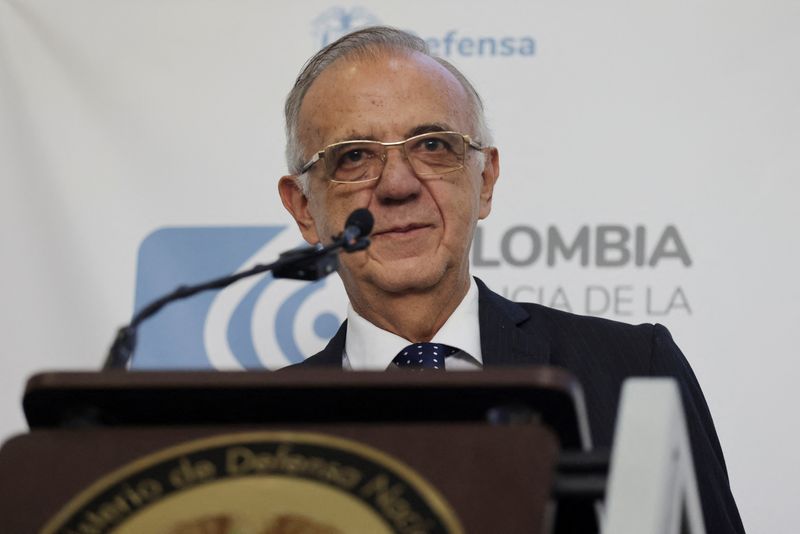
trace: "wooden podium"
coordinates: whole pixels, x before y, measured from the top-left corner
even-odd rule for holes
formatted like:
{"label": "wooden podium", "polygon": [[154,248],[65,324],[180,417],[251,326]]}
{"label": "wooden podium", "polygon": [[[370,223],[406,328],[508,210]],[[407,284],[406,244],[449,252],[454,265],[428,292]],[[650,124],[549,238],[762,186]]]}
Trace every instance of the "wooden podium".
{"label": "wooden podium", "polygon": [[561,451],[583,451],[587,430],[579,386],[572,376],[558,368],[532,368],[442,373],[387,372],[373,373],[310,370],[279,372],[147,372],[45,373],[32,377],[22,401],[31,432],[10,439],[0,451],[0,533],[86,534],[148,532],[168,534],[377,533],[535,533],[597,530],[592,499],[564,499],[560,506],[554,491]]}

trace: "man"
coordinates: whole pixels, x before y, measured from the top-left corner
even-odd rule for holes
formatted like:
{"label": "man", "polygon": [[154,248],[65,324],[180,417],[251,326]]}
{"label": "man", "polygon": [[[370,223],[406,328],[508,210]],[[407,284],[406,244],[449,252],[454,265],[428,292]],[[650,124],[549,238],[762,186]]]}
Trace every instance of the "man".
{"label": "man", "polygon": [[629,376],[672,376],[678,379],[683,395],[708,533],[744,532],[731,494],[720,447],[705,401],[691,369],[663,326],[632,326],[596,318],[578,316],[532,304],[513,303],[497,295],[469,275],[468,253],[477,221],[489,215],[499,171],[499,155],[486,128],[480,97],[464,76],[446,61],[430,56],[422,39],[390,28],[375,27],[355,32],[324,48],[306,64],[286,102],[289,174],[279,181],[280,196],[308,243],[326,243],[343,228],[347,216],[356,208],[368,208],[376,217],[371,247],[362,252],[342,255],[339,272],[350,301],[346,321],[325,349],[304,362],[303,366],[329,366],[357,370],[377,370],[418,365],[454,370],[506,365],[545,364],[567,367],[583,384],[594,446],[610,447],[621,382]]}

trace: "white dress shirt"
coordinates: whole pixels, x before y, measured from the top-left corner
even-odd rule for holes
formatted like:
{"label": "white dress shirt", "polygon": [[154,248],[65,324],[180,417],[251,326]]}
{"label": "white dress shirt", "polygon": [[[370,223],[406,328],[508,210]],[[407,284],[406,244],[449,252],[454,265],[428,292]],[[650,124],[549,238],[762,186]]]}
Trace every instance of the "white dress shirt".
{"label": "white dress shirt", "polygon": [[[378,327],[362,317],[348,304],[347,315],[347,328],[345,348],[343,354],[343,369],[362,371],[369,370],[380,371],[387,370],[398,353],[413,342]],[[433,337],[431,342],[444,344],[460,349],[456,353],[448,357],[445,362],[446,370],[478,370],[482,368],[482,358],[478,309],[478,290],[475,280],[470,277],[470,287],[461,302],[437,333]]]}

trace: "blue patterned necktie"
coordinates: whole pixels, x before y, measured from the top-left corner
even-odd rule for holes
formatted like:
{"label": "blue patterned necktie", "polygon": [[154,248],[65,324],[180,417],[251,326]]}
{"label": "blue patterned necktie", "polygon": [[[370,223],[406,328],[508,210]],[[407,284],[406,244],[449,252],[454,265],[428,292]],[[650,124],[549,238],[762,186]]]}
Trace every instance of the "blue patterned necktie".
{"label": "blue patterned necktie", "polygon": [[445,371],[445,358],[459,351],[459,349],[446,345],[438,343],[416,343],[406,347],[393,359],[392,363],[401,369],[418,370],[428,370]]}

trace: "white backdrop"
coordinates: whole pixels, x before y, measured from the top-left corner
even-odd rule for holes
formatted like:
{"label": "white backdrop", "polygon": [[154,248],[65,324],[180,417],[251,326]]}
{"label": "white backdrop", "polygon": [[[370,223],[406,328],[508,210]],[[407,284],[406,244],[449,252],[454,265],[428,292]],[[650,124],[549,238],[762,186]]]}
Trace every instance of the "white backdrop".
{"label": "white backdrop", "polygon": [[[423,2],[339,4],[317,1],[274,6],[266,1],[0,0],[0,209],[3,256],[0,292],[0,437],[25,428],[19,402],[26,377],[39,369],[97,369],[115,328],[129,318],[133,308],[137,249],[148,234],[162,227],[289,226],[276,194],[276,179],[284,173],[282,103],[301,65],[325,40],[359,24],[380,22],[415,31],[464,70],[483,94],[502,160],[494,211],[473,248],[474,272],[506,296],[632,322],[662,322],[671,329],[703,385],[723,445],[733,488],[746,528],[751,532],[795,533],[793,511],[800,468],[794,445],[800,437],[794,409],[798,402],[794,331],[800,321],[797,195],[800,166],[800,4],[793,0],[669,2],[512,2]],[[332,282],[323,301],[341,316],[341,288]],[[310,331],[298,334],[304,351],[325,343]],[[280,239],[293,245],[299,234],[289,228]],[[571,258],[557,244],[578,244]]]}

